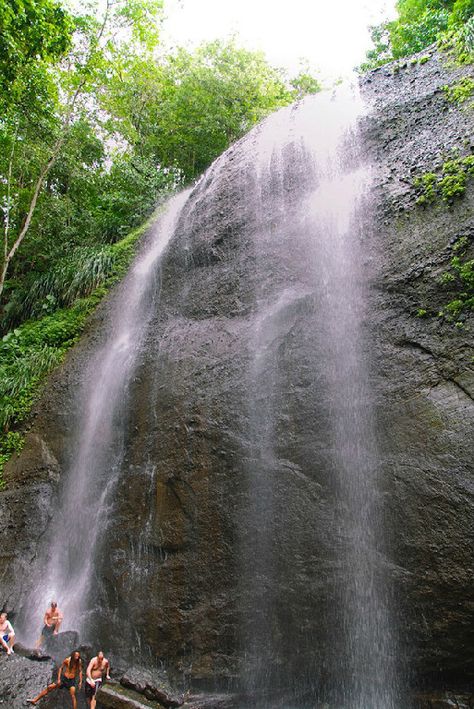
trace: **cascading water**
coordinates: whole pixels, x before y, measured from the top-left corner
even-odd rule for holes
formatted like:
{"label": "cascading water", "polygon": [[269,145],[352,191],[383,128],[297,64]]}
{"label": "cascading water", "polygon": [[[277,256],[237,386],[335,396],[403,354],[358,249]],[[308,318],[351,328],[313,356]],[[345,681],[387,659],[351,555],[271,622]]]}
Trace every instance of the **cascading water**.
{"label": "cascading water", "polygon": [[[249,416],[251,453],[247,474],[250,501],[244,520],[242,590],[254,597],[253,609],[245,604],[243,644],[246,655],[243,672],[245,690],[250,700],[260,693],[259,706],[314,706],[315,698],[345,709],[396,709],[401,701],[395,666],[396,646],[389,595],[383,569],[383,523],[377,486],[377,456],[364,325],[366,319],[360,245],[367,223],[363,212],[369,208],[370,175],[361,158],[357,124],[365,109],[353,89],[336,97],[314,97],[269,118],[251,147],[258,165],[260,196],[255,203],[257,230],[256,259],[279,258],[256,289],[258,313],[254,335],[254,359],[249,382],[251,412]],[[331,649],[299,674],[297,654],[319,640],[306,632],[304,619],[290,619],[279,602],[280,588],[292,584],[292,573],[298,576],[298,544],[282,572],[280,543],[286,524],[285,504],[293,504],[281,488],[282,462],[306,478],[318,478],[317,465],[301,468],[280,458],[281,439],[292,436],[293,417],[285,400],[285,389],[289,390],[293,379],[300,379],[303,367],[306,379],[319,381],[313,416],[325,419],[321,436],[326,468],[331,470],[335,515],[331,521],[337,555],[326,582],[332,586],[333,604],[327,607],[324,622]],[[306,307],[306,327],[314,329],[310,338],[313,356],[303,364],[296,348],[308,348],[306,332],[298,333],[295,312]],[[287,643],[293,648],[296,664],[289,669],[282,647]],[[282,351],[291,337],[294,354]],[[281,704],[275,700],[275,690],[286,697]],[[287,429],[282,424],[282,411],[287,419]]]}
{"label": "cascading water", "polygon": [[64,475],[65,481],[58,506],[54,512],[50,541],[41,579],[36,579],[28,605],[36,612],[27,616],[24,624],[31,640],[40,625],[40,617],[52,599],[57,599],[64,615],[63,630],[70,628],[80,632],[86,629],[93,608],[89,594],[96,570],[95,566],[97,555],[107,544],[109,513],[114,501],[114,493],[124,452],[123,445],[125,423],[127,419],[127,393],[148,323],[156,307],[160,260],[173,234],[181,210],[188,196],[188,190],[171,199],[148,239],[142,252],[129,272],[113,302],[108,331],[103,343],[95,353],[85,370],[82,389],[78,394],[78,409],[81,413],[72,447],[70,468]]}
{"label": "cascading water", "polygon": [[[155,237],[120,288],[112,310],[109,336],[89,364],[79,398],[83,412],[61,501],[54,520],[48,563],[33,599],[43,607],[55,595],[63,609],[68,627],[87,629],[91,590],[101,589],[98,636],[119,653],[134,648],[142,661],[164,660],[176,669],[202,678],[231,677],[244,698],[239,706],[289,709],[328,706],[332,709],[403,709],[397,674],[397,646],[389,592],[370,375],[368,321],[361,242],[370,224],[370,173],[363,160],[357,123],[365,111],[354,90],[309,98],[270,117],[215,162],[191,194],[178,197],[169,208]],[[180,228],[163,264],[160,259],[180,215]],[[163,266],[163,286],[157,310],[155,278],[159,266]],[[135,387],[138,358],[143,365]]]}

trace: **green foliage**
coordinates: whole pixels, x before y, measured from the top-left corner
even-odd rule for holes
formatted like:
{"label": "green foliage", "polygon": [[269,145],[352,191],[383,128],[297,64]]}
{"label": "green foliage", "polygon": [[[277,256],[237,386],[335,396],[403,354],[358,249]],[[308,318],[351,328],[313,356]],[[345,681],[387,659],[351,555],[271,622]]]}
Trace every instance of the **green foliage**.
{"label": "green foliage", "polygon": [[318,93],[322,89],[320,82],[315,77],[308,63],[306,62],[301,62],[300,66],[300,70],[296,76],[290,79],[289,83],[292,89],[292,99],[300,99],[307,95]]}
{"label": "green foliage", "polygon": [[[2,467],[16,450],[20,449],[22,438],[19,432],[11,429],[22,425],[41,392],[45,378],[63,359],[66,353],[79,338],[91,313],[111,286],[124,274],[134,255],[137,242],[148,225],[144,225],[107,250],[111,262],[103,274],[97,265],[88,268],[94,273],[85,276],[86,290],[91,291],[88,297],[75,299],[70,308],[62,308],[37,320],[31,320],[5,334],[0,341],[0,488]],[[74,278],[74,256],[78,271],[88,262],[83,253],[70,256],[63,284],[65,291],[69,291]],[[54,287],[58,288],[63,275],[58,275]],[[83,291],[81,287],[76,291],[76,297],[82,295]]]}
{"label": "green foliage", "polygon": [[[111,86],[104,103],[111,116],[115,116],[115,127],[128,141],[139,155],[163,167],[176,170],[186,182],[198,175],[232,142],[241,136],[260,119],[276,108],[291,102],[296,94],[287,88],[284,75],[268,65],[263,54],[238,48],[233,41],[223,42],[215,41],[201,46],[192,53],[182,49],[153,63],[137,57]],[[318,87],[316,80],[300,76],[300,82],[295,91],[314,90]]]}
{"label": "green foliage", "polygon": [[[100,97],[115,74],[120,72],[133,55],[148,56],[157,42],[162,0],[115,0],[106,4],[101,14],[96,2],[86,6],[84,14],[71,17],[50,0],[7,0],[13,5],[33,9],[34,28],[28,28],[29,15],[21,26],[12,28],[26,48],[31,32],[38,32],[39,46],[32,40],[34,62],[26,51],[17,53],[20,68],[3,92],[0,84],[0,105],[7,106],[0,127],[0,214],[3,231],[0,270],[0,295],[3,291],[7,274],[17,277],[22,270],[22,257],[30,264],[38,258],[54,258],[54,249],[48,245],[60,242],[62,246],[99,240],[105,211],[100,203],[101,188],[110,170],[110,144],[121,145],[123,155],[128,151],[120,136],[108,134],[104,127],[105,116],[100,105]],[[14,42],[9,44],[5,54],[16,51]],[[127,219],[126,230],[137,217]],[[51,23],[51,8],[58,24]],[[149,201],[157,198],[155,191]],[[155,185],[151,179],[150,192]],[[170,180],[160,179],[161,184]]]}
{"label": "green foliage", "polygon": [[399,1],[398,6],[400,14],[399,21],[390,24],[390,40],[393,58],[400,58],[420,51],[435,42],[440,33],[448,28],[449,12],[443,8],[423,7],[423,3],[412,3],[419,6],[420,14],[413,13],[409,2],[403,4]]}
{"label": "green foliage", "polygon": [[[398,18],[393,21],[386,21],[371,28],[371,36],[374,47],[366,53],[367,61],[359,67],[359,71],[367,71],[386,63],[421,51],[438,40],[443,42],[444,47],[455,47],[458,56],[464,55],[464,61],[472,61],[472,53],[474,49],[474,28],[472,24],[474,12],[474,0],[398,0],[397,4]],[[421,57],[420,63],[427,61],[429,57]]]}
{"label": "green foliage", "polygon": [[455,199],[463,196],[465,192],[468,180],[474,173],[474,156],[470,155],[465,157],[454,158],[445,162],[440,172],[436,173],[429,172],[415,178],[413,184],[418,194],[416,202],[419,205],[426,205],[435,202],[439,196],[447,203],[451,204]]}
{"label": "green foliage", "polygon": [[470,245],[470,241],[467,237],[463,236],[454,245],[452,249],[454,254],[451,259],[450,263],[449,270],[442,274],[440,281],[443,286],[451,293],[452,299],[445,304],[440,315],[445,315],[451,320],[458,320],[461,316],[469,311],[474,310],[474,259],[468,256],[468,252]]}
{"label": "green foliage", "polygon": [[30,98],[35,98],[29,84],[37,82],[38,78],[50,63],[64,55],[70,46],[73,27],[72,19],[61,3],[51,0],[0,0],[0,107],[4,110],[22,95],[28,94]]}
{"label": "green foliage", "polygon": [[443,87],[446,97],[449,102],[461,104],[471,99],[474,93],[474,80],[470,77],[463,77],[462,79],[449,85]]}
{"label": "green foliage", "polygon": [[32,280],[27,279],[22,288],[17,289],[6,307],[3,322],[3,329],[7,329],[25,320],[62,307],[67,307],[77,299],[88,295],[106,280],[113,271],[114,267],[113,251],[111,247],[105,247],[92,249],[79,247],[71,254],[62,258],[50,269]]}
{"label": "green foliage", "polygon": [[24,444],[24,438],[20,433],[13,431],[9,431],[0,438],[0,490],[4,489],[3,472],[6,462],[16,453],[20,453]]}

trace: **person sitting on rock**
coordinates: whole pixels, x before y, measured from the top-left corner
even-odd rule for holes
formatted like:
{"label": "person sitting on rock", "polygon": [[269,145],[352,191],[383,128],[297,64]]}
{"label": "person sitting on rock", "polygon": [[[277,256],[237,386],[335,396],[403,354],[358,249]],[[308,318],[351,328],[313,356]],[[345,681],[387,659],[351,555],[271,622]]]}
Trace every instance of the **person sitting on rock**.
{"label": "person sitting on rock", "polygon": [[92,658],[87,668],[86,673],[85,695],[90,709],[95,709],[96,705],[96,695],[104,680],[104,674],[106,679],[110,679],[110,666],[109,662],[104,656],[103,652],[99,651],[96,656]]}
{"label": "person sitting on rock", "polygon": [[8,656],[14,653],[13,647],[15,643],[15,635],[12,624],[10,622],[7,618],[7,613],[3,611],[0,615],[0,642],[2,646],[6,651]]}
{"label": "person sitting on rock", "polygon": [[65,658],[58,671],[58,677],[56,682],[49,685],[33,699],[28,699],[27,702],[31,704],[36,705],[39,700],[56,689],[61,688],[67,689],[70,695],[73,709],[77,709],[76,686],[78,678],[79,680],[77,688],[80,690],[82,686],[83,673],[82,672],[82,662],[79,651],[73,651],[69,657]]}
{"label": "person sitting on rock", "polygon": [[53,635],[57,635],[63,618],[63,614],[58,607],[56,601],[51,601],[50,605],[46,610],[43,621],[44,624],[41,633],[40,637],[36,644],[36,648],[39,648],[45,641],[47,639]]}

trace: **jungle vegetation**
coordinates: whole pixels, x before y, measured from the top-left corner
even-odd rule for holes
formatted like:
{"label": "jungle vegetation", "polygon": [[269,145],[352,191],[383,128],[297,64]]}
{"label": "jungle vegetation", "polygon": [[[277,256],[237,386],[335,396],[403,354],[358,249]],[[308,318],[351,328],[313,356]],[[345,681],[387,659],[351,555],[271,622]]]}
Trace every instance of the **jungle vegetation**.
{"label": "jungle vegetation", "polygon": [[454,48],[458,57],[472,61],[472,55],[474,51],[474,0],[397,0],[396,7],[398,16],[395,20],[383,22],[370,28],[373,46],[367,53],[365,62],[359,67],[359,71],[367,71],[392,61],[421,51],[436,41],[441,41],[447,46]]}

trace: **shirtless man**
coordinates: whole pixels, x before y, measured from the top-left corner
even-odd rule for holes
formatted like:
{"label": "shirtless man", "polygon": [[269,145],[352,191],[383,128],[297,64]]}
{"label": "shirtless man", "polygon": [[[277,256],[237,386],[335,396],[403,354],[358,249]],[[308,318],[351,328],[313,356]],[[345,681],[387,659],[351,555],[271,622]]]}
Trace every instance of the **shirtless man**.
{"label": "shirtless man", "polygon": [[15,643],[15,636],[13,628],[10,622],[7,618],[7,613],[3,612],[0,615],[0,642],[2,646],[6,651],[8,656],[14,653],[13,646]]}
{"label": "shirtless man", "polygon": [[47,639],[53,635],[57,635],[63,618],[62,613],[58,607],[56,601],[51,601],[50,605],[46,611],[43,619],[44,625],[42,629],[40,637],[36,644],[36,648],[39,648],[44,642]]}
{"label": "shirtless man", "polygon": [[73,709],[77,709],[76,686],[77,678],[79,678],[78,689],[81,690],[83,677],[82,668],[82,662],[79,651],[74,651],[69,657],[65,658],[58,671],[58,677],[56,682],[49,685],[36,697],[32,699],[28,699],[27,702],[35,706],[40,699],[56,689],[63,688],[68,690],[71,698]]}
{"label": "shirtless man", "polygon": [[96,705],[96,695],[104,680],[104,674],[106,679],[110,679],[110,666],[109,662],[104,656],[103,652],[99,650],[98,655],[92,658],[87,668],[86,675],[85,694],[89,708],[91,709],[95,709]]}

